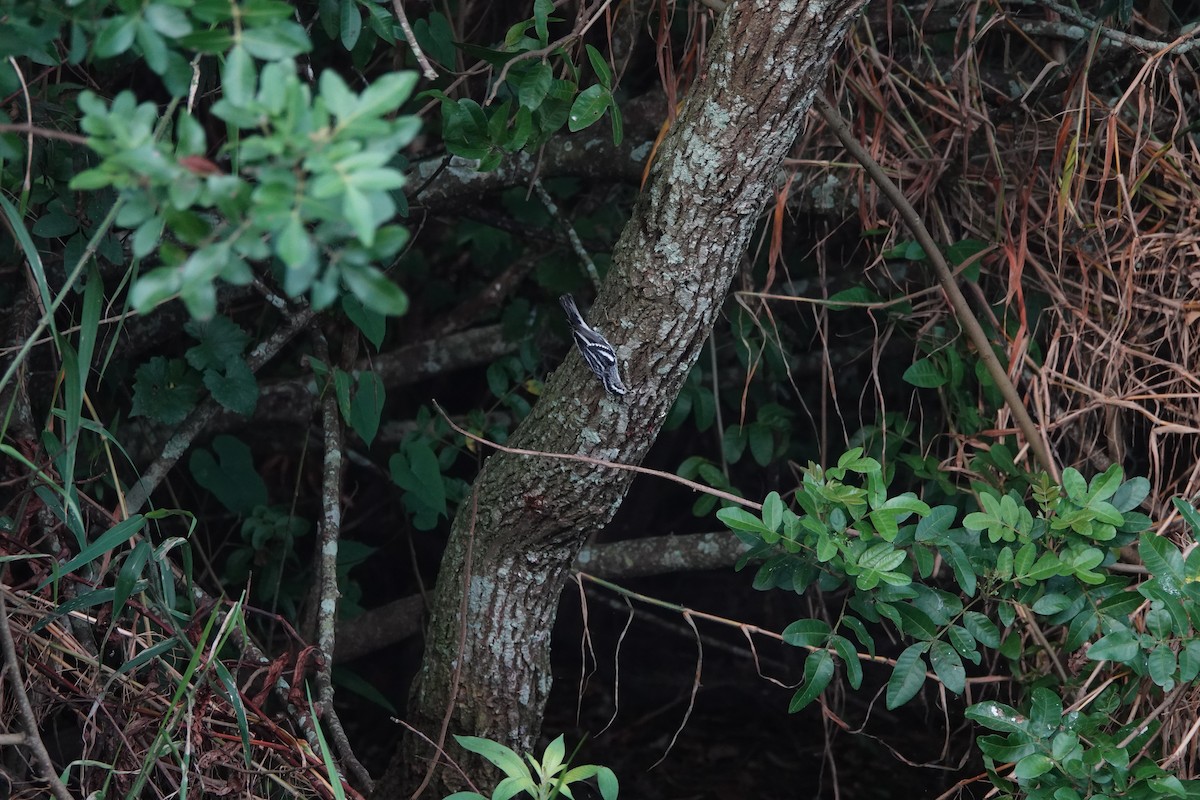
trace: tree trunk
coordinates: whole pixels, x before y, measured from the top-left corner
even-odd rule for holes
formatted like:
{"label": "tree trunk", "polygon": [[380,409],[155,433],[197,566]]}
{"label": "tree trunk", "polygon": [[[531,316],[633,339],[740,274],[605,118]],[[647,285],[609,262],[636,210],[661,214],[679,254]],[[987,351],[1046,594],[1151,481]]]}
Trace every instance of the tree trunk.
{"label": "tree trunk", "polygon": [[[831,57],[865,0],[834,0],[828,3],[739,2],[722,13],[710,48],[707,72],[693,86],[685,107],[657,155],[651,177],[616,248],[613,267],[588,319],[616,345],[629,391],[622,402],[608,397],[576,352],[549,379],[543,396],[510,440],[513,447],[556,453],[576,453],[627,464],[642,462],[710,332],[786,154],[790,150]],[[588,535],[612,519],[633,474],[583,463],[499,453],[489,457],[455,520],[434,593],[424,661],[411,702],[409,723],[436,742],[449,713],[445,748],[475,778],[491,774],[489,767],[458,749],[449,733],[471,734],[495,739],[522,753],[534,749],[551,681],[549,643],[560,595],[574,558]],[[434,753],[428,744],[408,735],[376,788],[375,797],[410,797],[425,777]],[[424,797],[441,797],[462,787],[462,779],[443,759]]]}

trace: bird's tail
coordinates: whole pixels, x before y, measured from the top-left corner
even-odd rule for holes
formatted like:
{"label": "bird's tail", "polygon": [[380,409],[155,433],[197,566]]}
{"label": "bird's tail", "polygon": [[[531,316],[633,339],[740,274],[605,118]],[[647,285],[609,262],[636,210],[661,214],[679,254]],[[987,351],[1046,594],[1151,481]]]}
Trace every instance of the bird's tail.
{"label": "bird's tail", "polygon": [[570,323],[573,326],[581,325],[585,327],[584,321],[571,294],[567,293],[560,296],[559,300],[560,304],[567,315]]}

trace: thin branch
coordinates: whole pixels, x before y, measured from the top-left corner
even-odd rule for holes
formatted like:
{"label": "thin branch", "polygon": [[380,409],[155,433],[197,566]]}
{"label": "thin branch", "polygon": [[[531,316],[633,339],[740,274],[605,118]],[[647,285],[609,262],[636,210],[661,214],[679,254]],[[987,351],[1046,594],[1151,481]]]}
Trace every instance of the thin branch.
{"label": "thin branch", "polygon": [[[318,689],[318,701],[335,750],[343,764],[354,776],[357,782],[369,792],[373,787],[373,779],[356,756],[334,707],[334,690],[332,680],[333,659],[336,640],[336,622],[339,593],[337,579],[337,559],[342,521],[341,495],[345,461],[342,421],[331,379],[327,383],[322,394],[322,420],[324,435],[324,447],[322,489],[322,516],[318,531],[316,561],[317,568],[316,591],[317,644],[324,657],[318,661],[315,679]],[[332,364],[326,339],[320,331],[315,331],[315,348],[318,356],[325,364]]]}
{"label": "thin branch", "polygon": [[467,431],[456,424],[435,400],[432,404],[453,430],[469,439],[497,450],[511,454],[559,459],[592,464],[598,466],[650,475],[674,482],[703,493],[758,511],[762,511],[762,505],[726,492],[659,470],[634,465],[622,464],[577,454],[555,453],[508,447],[496,443]]}
{"label": "thin branch", "polygon": [[980,358],[1011,411],[1017,424],[1042,468],[1057,480],[1057,469],[1047,444],[1026,409],[1013,383],[995,355],[989,340],[955,281],[954,276],[939,248],[917,212],[898,187],[855,137],[846,122],[824,96],[818,92],[814,97],[814,105],[843,145],[864,168],[872,180],[894,205],[931,262],[959,323],[976,349]]}
{"label": "thin branch", "polygon": [[1052,0],[1037,0],[1030,5],[1041,5],[1059,14],[1064,18],[1097,33],[1104,38],[1122,45],[1160,54],[1170,51],[1177,55],[1183,55],[1200,46],[1200,38],[1196,38],[1200,31],[1200,27],[1193,27],[1172,41],[1164,41],[1152,40],[1113,29],[1067,6]]}
{"label": "thin branch", "polygon": [[415,34],[410,24],[404,9],[403,0],[393,0],[393,7],[397,18],[405,35],[406,40],[409,46],[421,67],[423,75],[430,80],[435,80],[440,76],[429,61],[416,39]]}
{"label": "thin branch", "polygon": [[550,214],[563,227],[573,248],[583,264],[594,286],[598,292],[601,286],[601,280],[595,265],[572,224],[564,216],[551,196],[544,187],[540,178],[535,178],[533,182],[533,188]]}

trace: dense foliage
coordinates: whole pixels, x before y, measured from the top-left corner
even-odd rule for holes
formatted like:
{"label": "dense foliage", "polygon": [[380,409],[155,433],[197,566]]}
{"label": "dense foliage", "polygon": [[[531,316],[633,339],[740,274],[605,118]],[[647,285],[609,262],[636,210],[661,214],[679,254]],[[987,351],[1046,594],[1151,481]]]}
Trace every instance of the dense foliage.
{"label": "dense foliage", "polygon": [[[0,3],[0,209],[3,219],[0,342],[0,544],[7,681],[32,685],[32,705],[5,695],[5,714],[36,738],[73,743],[33,754],[16,790],[140,796],[140,792],[327,797],[365,792],[382,758],[358,762],[376,730],[342,730],[333,701],[401,714],[408,677],[334,660],[333,632],[366,653],[417,633],[414,626],[385,637],[355,618],[427,589],[453,514],[465,507],[487,441],[504,443],[545,391],[544,378],[571,346],[555,297],[598,287],[652,158],[690,85],[703,79],[712,3],[451,3],[430,7],[363,0],[12,0]],[[1173,129],[1113,104],[1110,146],[1143,170],[1119,214],[1105,216],[1106,187],[1080,188],[1097,146],[1082,129],[1045,137],[1071,147],[1033,156],[1030,183],[1012,189],[997,147],[975,160],[973,131],[945,134],[964,148],[962,172],[912,201],[941,223],[942,251],[974,298],[982,326],[1067,466],[1051,477],[1021,451],[1000,391],[936,293],[928,255],[844,169],[829,135],[815,123],[762,225],[763,249],[746,257],[741,284],[674,404],[648,465],[715,491],[640,504],[642,519],[620,518],[596,549],[649,530],[705,531],[717,519],[741,539],[736,567],[754,566],[753,588],[799,594],[815,613],[785,603],[778,639],[804,653],[789,711],[834,703],[834,687],[879,688],[890,711],[968,698],[960,719],[974,724],[976,777],[1010,798],[1200,796],[1184,715],[1200,672],[1199,513],[1192,507],[1196,387],[1183,357],[1127,318],[1164,305],[1124,299],[1123,287],[1176,268],[1196,185],[1196,143],[1182,112]],[[552,797],[587,779],[608,799],[618,793],[613,769],[574,762],[554,730],[540,759],[475,736],[456,740],[504,773],[494,796]],[[854,86],[858,133],[927,155],[949,113],[913,117],[870,57],[835,72]],[[967,46],[933,34],[913,47],[936,75]],[[1082,223],[1086,211],[1113,222],[1111,268],[1086,261],[1103,226]],[[1087,16],[1094,51],[1069,54],[1082,72],[1117,32]],[[1121,352],[1103,367],[1063,350],[1068,339]],[[1107,60],[1111,92],[1152,91]],[[1197,287],[1145,282],[1186,310]],[[1150,254],[1138,225],[1180,234]],[[970,64],[1011,66],[1007,57],[970,44]],[[1116,376],[1145,376],[1149,393],[1116,387]],[[883,45],[858,36],[851,48],[881,57]],[[1169,66],[1194,81],[1186,49]],[[1013,11],[1014,29],[1050,35]],[[685,546],[664,572],[693,564]],[[1013,73],[1042,69],[1022,52]],[[897,155],[890,167],[926,172]]]}

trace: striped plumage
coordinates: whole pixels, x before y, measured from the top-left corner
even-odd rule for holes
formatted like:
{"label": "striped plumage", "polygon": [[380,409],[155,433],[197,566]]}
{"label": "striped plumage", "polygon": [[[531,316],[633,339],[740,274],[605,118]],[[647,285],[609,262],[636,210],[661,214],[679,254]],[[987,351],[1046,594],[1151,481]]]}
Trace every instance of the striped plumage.
{"label": "striped plumage", "polygon": [[579,311],[571,294],[563,294],[559,299],[561,305],[567,315],[577,347],[591,370],[600,379],[608,393],[617,396],[623,396],[628,392],[620,377],[616,353],[613,347],[605,337],[586,323]]}

